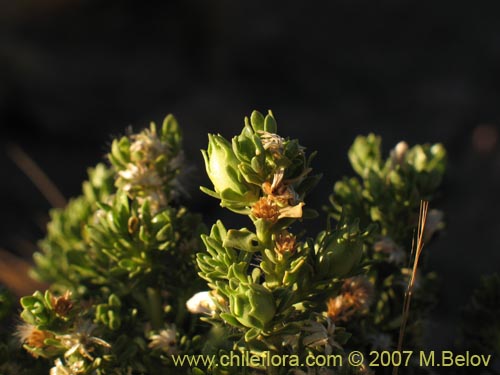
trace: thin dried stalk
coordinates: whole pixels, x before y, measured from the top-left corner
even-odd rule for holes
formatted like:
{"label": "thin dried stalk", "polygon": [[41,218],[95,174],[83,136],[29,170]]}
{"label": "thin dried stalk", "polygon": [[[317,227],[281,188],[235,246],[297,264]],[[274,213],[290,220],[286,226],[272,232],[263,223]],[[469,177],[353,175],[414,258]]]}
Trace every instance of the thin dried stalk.
{"label": "thin dried stalk", "polygon": [[29,270],[32,266],[28,262],[14,255],[7,251],[0,248],[0,282],[8,287],[15,295],[19,297],[32,294],[36,289],[47,289],[47,285],[34,280],[29,277]]}
{"label": "thin dried stalk", "polygon": [[[423,241],[428,212],[429,202],[422,200],[420,206],[419,219],[417,233],[417,241],[411,277],[405,295],[403,307],[402,320],[400,328],[398,344],[397,350],[400,351],[402,350],[404,336],[409,315],[410,309],[410,305],[417,273],[420,255],[424,246],[424,241]],[[393,375],[397,375],[399,367],[395,366],[393,369]],[[412,255],[413,253],[414,245],[412,247]]]}
{"label": "thin dried stalk", "polygon": [[54,208],[63,208],[66,204],[66,200],[62,194],[55,185],[35,162],[17,145],[11,145],[7,148],[7,152],[10,158],[26,175],[33,183],[47,200]]}

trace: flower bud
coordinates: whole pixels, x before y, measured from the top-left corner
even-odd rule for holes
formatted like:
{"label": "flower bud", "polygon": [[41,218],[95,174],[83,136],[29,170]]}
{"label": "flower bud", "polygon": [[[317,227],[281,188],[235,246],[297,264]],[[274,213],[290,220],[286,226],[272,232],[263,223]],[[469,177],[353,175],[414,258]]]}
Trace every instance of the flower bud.
{"label": "flower bud", "polygon": [[363,248],[363,234],[359,233],[356,223],[350,227],[346,226],[325,237],[322,242],[320,252],[322,254],[319,259],[320,262],[319,269],[322,275],[334,278],[340,278],[345,276],[352,272],[361,259]]}
{"label": "flower bud", "polygon": [[209,143],[205,159],[207,172],[214,186],[215,191],[219,193],[227,189],[230,189],[236,192],[242,192],[243,190],[241,185],[238,180],[238,166],[239,162],[235,155],[229,143],[223,137],[215,135],[209,135]]}
{"label": "flower bud", "polygon": [[359,240],[353,240],[342,238],[340,238],[333,241],[330,241],[327,248],[331,258],[331,275],[337,277],[343,277],[351,272],[359,262],[362,254],[363,243]]}
{"label": "flower bud", "polygon": [[252,284],[244,285],[240,284],[235,292],[230,295],[230,311],[243,326],[250,328],[256,328],[261,329],[265,327],[265,325],[273,319],[276,312],[276,308],[274,298],[270,290],[259,284]]}
{"label": "flower bud", "polygon": [[220,135],[209,135],[209,143],[207,151],[202,150],[207,173],[214,186],[215,193],[219,196],[222,201],[222,205],[231,208],[231,206],[240,207],[247,206],[254,202],[258,199],[259,187],[248,183],[242,177],[238,167],[240,162],[234,153],[230,143]]}
{"label": "flower bud", "polygon": [[400,141],[391,152],[390,157],[394,165],[402,165],[403,163],[409,148],[408,144],[404,141]]}

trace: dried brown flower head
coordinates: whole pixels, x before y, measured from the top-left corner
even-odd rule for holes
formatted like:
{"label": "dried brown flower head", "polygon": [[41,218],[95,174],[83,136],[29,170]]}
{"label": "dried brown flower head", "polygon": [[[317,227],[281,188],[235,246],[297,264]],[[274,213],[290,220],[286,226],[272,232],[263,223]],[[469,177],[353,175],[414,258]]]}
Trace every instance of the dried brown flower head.
{"label": "dried brown flower head", "polygon": [[265,131],[259,131],[260,136],[262,144],[265,150],[269,150],[274,158],[276,159],[280,159],[284,151],[284,139],[280,136],[276,134]]}
{"label": "dried brown flower head", "polygon": [[277,172],[274,173],[272,183],[267,181],[262,184],[262,190],[267,196],[267,198],[277,203],[281,207],[290,205],[294,205],[298,202],[298,197],[292,186],[288,184],[283,180],[284,176],[284,168],[280,168]]}
{"label": "dried brown flower head", "polygon": [[282,255],[287,252],[292,254],[295,252],[296,242],[296,236],[292,235],[292,234],[285,230],[280,233],[277,237],[275,243],[275,251]]}
{"label": "dried brown flower head", "polygon": [[21,344],[25,344],[30,347],[35,348],[42,348],[46,345],[44,343],[45,339],[52,338],[55,336],[50,332],[37,329],[35,326],[27,323],[21,323],[17,328],[16,335],[19,340]]}
{"label": "dried brown flower head", "polygon": [[364,312],[371,304],[373,297],[373,286],[365,276],[357,276],[346,279],[341,289],[341,294],[334,298],[330,298],[327,304],[327,314],[334,322],[345,321],[349,320],[355,314]]}
{"label": "dried brown flower head", "polygon": [[265,197],[261,197],[252,207],[251,211],[253,216],[257,218],[261,218],[274,223],[278,220],[280,214],[279,209],[275,202]]}
{"label": "dried brown flower head", "polygon": [[59,297],[54,297],[53,295],[51,299],[52,307],[53,307],[56,314],[62,317],[67,317],[71,310],[73,309],[74,305],[70,298],[71,297],[71,293],[70,291],[66,291],[64,295]]}

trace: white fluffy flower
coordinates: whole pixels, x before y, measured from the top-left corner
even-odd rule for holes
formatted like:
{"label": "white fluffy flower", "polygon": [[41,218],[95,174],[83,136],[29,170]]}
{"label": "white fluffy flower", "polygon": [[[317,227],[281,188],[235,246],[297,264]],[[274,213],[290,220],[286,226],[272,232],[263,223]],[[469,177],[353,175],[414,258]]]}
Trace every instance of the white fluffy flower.
{"label": "white fluffy flower", "polygon": [[69,334],[62,335],[56,337],[67,350],[64,355],[66,359],[76,353],[92,361],[94,358],[90,353],[94,348],[96,346],[101,346],[107,348],[112,346],[101,338],[91,335],[97,326],[89,321],[85,321],[80,324],[76,331]]}
{"label": "white fluffy flower", "polygon": [[53,367],[50,370],[50,375],[75,375],[82,374],[84,370],[84,361],[82,360],[77,361],[68,366],[68,365],[63,364],[62,360],[59,357],[55,362]]}
{"label": "white fluffy flower", "polygon": [[194,314],[207,314],[211,315],[217,310],[217,306],[213,301],[211,294],[207,291],[202,291],[204,292],[199,292],[194,295],[186,302],[186,306],[189,311]]}
{"label": "white fluffy flower", "polygon": [[168,353],[168,354],[172,354],[176,352],[177,348],[176,349],[177,339],[177,331],[174,325],[169,328],[160,330],[158,334],[153,334],[155,335],[150,336],[150,342],[148,346],[151,349],[160,349]]}
{"label": "white fluffy flower", "polygon": [[390,157],[393,163],[393,165],[400,165],[403,163],[404,159],[405,158],[408,151],[409,147],[407,143],[403,141],[400,141],[390,153]]}

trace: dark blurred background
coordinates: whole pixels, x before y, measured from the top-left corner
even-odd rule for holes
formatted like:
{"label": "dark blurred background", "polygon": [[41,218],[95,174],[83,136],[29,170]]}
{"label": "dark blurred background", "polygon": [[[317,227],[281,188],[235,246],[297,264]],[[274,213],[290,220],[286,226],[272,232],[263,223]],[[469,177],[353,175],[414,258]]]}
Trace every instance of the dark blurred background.
{"label": "dark blurred background", "polygon": [[[443,142],[449,153],[449,167],[441,198],[434,206],[446,212],[447,229],[428,249],[429,268],[437,271],[441,278],[440,301],[430,325],[429,347],[446,349],[455,338],[456,318],[482,274],[500,270],[500,219],[500,149],[498,144],[500,115],[500,3],[435,2],[350,0],[321,2],[194,0],[156,2],[116,0],[0,0],[0,248],[29,260],[37,240],[42,237],[51,205],[12,160],[19,148],[38,164],[67,198],[78,194],[87,169],[103,159],[113,135],[121,135],[129,124],[138,130],[153,120],[160,122],[167,113],[174,113],[184,128],[186,153],[193,170],[189,180],[190,207],[204,213],[208,225],[221,213],[216,202],[198,191],[199,184],[208,185],[199,149],[206,147],[206,132],[219,132],[229,138],[241,129],[243,117],[254,109],[275,111],[281,134],[297,138],[311,150],[319,151],[314,167],[325,174],[321,184],[308,202],[309,207],[322,208],[335,180],[350,172],[346,153],[355,136],[372,132],[382,135],[387,152],[397,142]],[[310,229],[323,225],[323,217],[308,225]]]}

